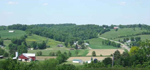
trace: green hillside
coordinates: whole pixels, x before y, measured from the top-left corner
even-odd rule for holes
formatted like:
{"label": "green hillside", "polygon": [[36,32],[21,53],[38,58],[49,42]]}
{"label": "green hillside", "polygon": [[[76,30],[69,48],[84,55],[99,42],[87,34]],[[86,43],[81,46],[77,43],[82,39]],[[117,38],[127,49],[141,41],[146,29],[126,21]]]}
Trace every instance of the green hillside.
{"label": "green hillside", "polygon": [[55,47],[59,44],[65,44],[62,42],[58,41],[48,38],[37,35],[33,34],[32,36],[28,36],[28,39],[27,37],[26,41],[29,46],[33,41],[40,43],[42,43],[42,41],[47,41],[48,39],[47,45],[53,47]]}
{"label": "green hillside", "polygon": [[141,28],[135,28],[135,30],[132,28],[124,28],[122,29],[118,29],[118,31],[113,30],[115,29],[110,29],[112,30],[101,35],[100,34],[101,37],[110,38],[108,39],[112,38],[116,38],[120,36],[125,36],[135,34],[140,33],[147,30],[142,29],[144,30],[139,29]]}
{"label": "green hillside", "polygon": [[150,35],[137,35],[139,36],[134,36],[128,37],[118,38],[114,39],[115,41],[122,40],[125,38],[129,38],[130,40],[131,37],[135,37],[133,38],[137,37],[141,37],[141,40],[144,41],[147,39],[150,40]]}
{"label": "green hillside", "polygon": [[89,48],[90,47],[93,49],[116,49],[116,47],[106,45],[102,45],[102,43],[103,39],[97,38],[93,38],[95,39],[91,39],[87,40],[90,42]]}
{"label": "green hillside", "polygon": [[17,30],[16,29],[14,33],[9,33],[9,30],[0,30],[0,35],[3,39],[10,38],[18,38],[26,34],[25,31]]}

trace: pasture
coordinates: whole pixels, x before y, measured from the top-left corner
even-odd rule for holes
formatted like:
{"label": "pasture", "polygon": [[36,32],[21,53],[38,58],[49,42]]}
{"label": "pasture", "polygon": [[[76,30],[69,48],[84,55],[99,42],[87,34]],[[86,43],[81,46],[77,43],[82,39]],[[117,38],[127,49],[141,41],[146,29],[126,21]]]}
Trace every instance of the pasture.
{"label": "pasture", "polygon": [[105,56],[109,56],[115,52],[116,50],[120,51],[121,54],[125,51],[121,49],[91,49],[87,55],[88,56],[92,56],[92,52],[95,51],[96,52],[96,56],[101,56],[99,55]]}
{"label": "pasture", "polygon": [[12,38],[18,38],[26,34],[25,31],[17,30],[16,29],[14,33],[9,33],[9,30],[0,30],[0,35],[3,39]]}
{"label": "pasture", "polygon": [[87,40],[91,43],[90,44],[89,47],[93,49],[117,49],[117,47],[115,47],[107,45],[102,45],[102,43],[103,39],[98,38],[95,38]]}
{"label": "pasture", "polygon": [[104,37],[109,39],[114,38],[116,38],[120,36],[125,36],[135,34],[142,33],[143,31],[147,31],[145,29],[141,30],[140,28],[135,28],[135,32],[133,29],[134,28],[125,28],[121,29],[118,29],[118,31],[113,30],[115,29],[110,29],[112,30],[101,35],[99,36]]}

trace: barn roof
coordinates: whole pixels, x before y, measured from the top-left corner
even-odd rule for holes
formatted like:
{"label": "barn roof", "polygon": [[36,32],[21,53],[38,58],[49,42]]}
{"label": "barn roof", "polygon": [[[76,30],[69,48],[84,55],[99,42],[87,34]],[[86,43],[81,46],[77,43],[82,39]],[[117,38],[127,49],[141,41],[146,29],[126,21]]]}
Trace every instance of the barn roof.
{"label": "barn roof", "polygon": [[24,56],[29,57],[35,57],[35,53],[23,53]]}

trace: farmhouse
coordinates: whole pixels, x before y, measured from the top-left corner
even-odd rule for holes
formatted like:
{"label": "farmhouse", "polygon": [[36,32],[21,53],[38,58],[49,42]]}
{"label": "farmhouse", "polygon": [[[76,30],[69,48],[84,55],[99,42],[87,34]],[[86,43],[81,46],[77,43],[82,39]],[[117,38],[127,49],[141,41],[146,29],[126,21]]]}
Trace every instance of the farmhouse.
{"label": "farmhouse", "polygon": [[120,27],[114,27],[114,29],[118,29]]}
{"label": "farmhouse", "polygon": [[71,62],[76,63],[82,63],[82,60],[80,59],[73,59],[73,61]]}
{"label": "farmhouse", "polygon": [[9,30],[9,33],[14,33],[16,31],[12,30]]}
{"label": "farmhouse", "polygon": [[58,44],[57,47],[63,47],[63,45],[62,44]]}
{"label": "farmhouse", "polygon": [[36,57],[34,53],[24,53],[18,57],[18,60],[27,61],[35,61],[36,59]]}

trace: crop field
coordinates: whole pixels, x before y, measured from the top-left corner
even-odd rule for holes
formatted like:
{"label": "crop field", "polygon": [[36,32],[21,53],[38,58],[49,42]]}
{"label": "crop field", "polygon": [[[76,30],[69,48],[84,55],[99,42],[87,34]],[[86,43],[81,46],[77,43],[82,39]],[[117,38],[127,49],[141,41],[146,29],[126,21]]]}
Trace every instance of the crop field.
{"label": "crop field", "polygon": [[57,58],[54,56],[36,56],[36,60],[43,60],[53,58]]}
{"label": "crop field", "polygon": [[103,39],[97,38],[93,38],[95,39],[90,39],[88,40],[90,43],[89,47],[93,49],[117,49],[117,47],[115,47],[107,45],[102,45],[102,43]]}
{"label": "crop field", "polygon": [[0,30],[0,35],[3,39],[10,38],[18,38],[26,34],[25,31],[17,30],[16,29],[14,33],[9,33],[9,30]]}
{"label": "crop field", "polygon": [[37,35],[33,34],[32,36],[28,36],[28,38],[26,40],[28,45],[29,45],[34,41],[39,42],[37,43],[42,43],[42,41],[47,41],[48,39],[47,45],[51,47],[57,47],[58,44],[63,44],[65,43],[61,42],[48,38]]}
{"label": "crop field", "polygon": [[87,56],[91,56],[93,51],[94,51],[96,52],[96,56],[104,55],[105,56],[113,54],[116,50],[119,50],[121,54],[125,51],[121,49],[91,49],[87,55]]}
{"label": "crop field", "polygon": [[125,36],[135,34],[140,33],[147,30],[142,29],[144,30],[139,29],[141,28],[135,28],[135,32],[133,29],[134,28],[124,28],[122,29],[118,29],[118,31],[113,30],[115,29],[110,29],[112,30],[101,35],[99,36],[104,37],[109,39],[112,38],[116,38],[120,36]]}

